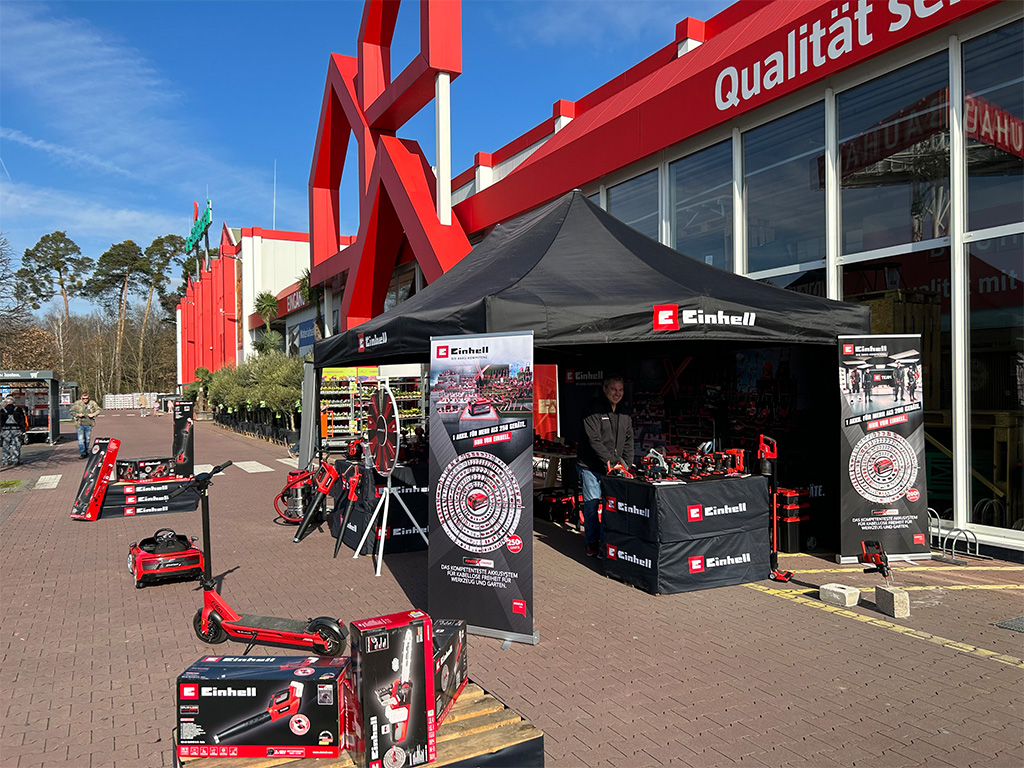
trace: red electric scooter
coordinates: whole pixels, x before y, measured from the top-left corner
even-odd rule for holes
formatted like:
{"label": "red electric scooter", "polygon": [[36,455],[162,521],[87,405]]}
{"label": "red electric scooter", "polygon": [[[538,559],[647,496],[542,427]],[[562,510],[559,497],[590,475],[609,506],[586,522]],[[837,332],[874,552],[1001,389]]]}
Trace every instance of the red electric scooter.
{"label": "red electric scooter", "polygon": [[204,593],[204,606],[196,612],[193,621],[194,632],[201,641],[212,644],[223,643],[226,639],[247,643],[243,656],[257,644],[277,645],[315,651],[318,655],[335,656],[344,652],[347,642],[347,631],[342,620],[324,616],[303,620],[236,613],[219,594],[211,575],[209,493],[212,477],[233,463],[228,461],[206,473],[199,473],[187,487],[195,487],[200,494],[202,515],[204,550],[204,573],[200,580]]}

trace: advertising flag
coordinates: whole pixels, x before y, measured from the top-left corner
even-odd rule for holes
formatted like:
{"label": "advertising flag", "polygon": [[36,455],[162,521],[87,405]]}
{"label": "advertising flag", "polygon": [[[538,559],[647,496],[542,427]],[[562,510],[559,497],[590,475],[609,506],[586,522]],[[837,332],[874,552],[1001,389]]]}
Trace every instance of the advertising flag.
{"label": "advertising flag", "polygon": [[430,361],[430,510],[428,560],[428,613],[439,618],[464,618],[471,633],[528,643],[538,642],[533,627],[533,345],[533,332],[506,334],[487,334],[432,338]]}
{"label": "advertising flag", "polygon": [[862,541],[878,541],[888,555],[923,555],[929,552],[922,390],[921,339],[919,334],[892,335],[839,336],[839,375],[842,425],[841,467],[840,554],[841,558],[853,558],[860,554]]}

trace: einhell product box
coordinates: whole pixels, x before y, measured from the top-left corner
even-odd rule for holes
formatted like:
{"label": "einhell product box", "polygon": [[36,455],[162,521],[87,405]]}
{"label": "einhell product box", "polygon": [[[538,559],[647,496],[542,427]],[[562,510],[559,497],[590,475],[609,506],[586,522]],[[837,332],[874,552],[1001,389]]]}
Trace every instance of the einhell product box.
{"label": "einhell product box", "polygon": [[177,680],[178,757],[232,757],[333,758],[339,755],[342,738],[340,684],[349,664],[348,657],[284,657],[206,656],[190,666]]}
{"label": "einhell product box", "polygon": [[350,623],[351,665],[345,687],[346,741],[356,765],[365,768],[400,768],[425,764],[436,759],[436,735],[433,663],[434,653],[431,619],[425,612],[416,610]]}
{"label": "einhell product box", "polygon": [[435,715],[436,726],[440,726],[449,712],[453,704],[468,682],[467,621],[459,619],[434,619],[433,624]]}
{"label": "einhell product box", "polygon": [[125,481],[142,481],[160,478],[174,477],[174,463],[172,458],[143,458],[137,459],[118,460],[116,463],[118,480]]}

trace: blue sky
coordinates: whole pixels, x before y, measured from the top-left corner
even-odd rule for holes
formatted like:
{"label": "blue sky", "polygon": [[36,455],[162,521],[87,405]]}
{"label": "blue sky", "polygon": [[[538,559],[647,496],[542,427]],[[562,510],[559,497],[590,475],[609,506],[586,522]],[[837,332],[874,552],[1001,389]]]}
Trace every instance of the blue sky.
{"label": "blue sky", "polygon": [[[49,3],[3,0],[0,10],[0,225],[17,259],[43,235],[61,229],[94,259],[113,244],[130,238],[145,248],[157,235],[188,234],[193,200],[213,199],[215,242],[222,225],[308,231],[307,182],[330,52],[354,55],[363,3],[350,0],[171,2],[160,0]],[[675,24],[687,15],[705,20],[730,4],[727,0],[463,0],[463,73],[452,85],[453,174],[469,168],[476,151],[492,152],[549,117],[556,99],[576,100],[673,40]],[[391,53],[396,73],[418,52],[418,3],[404,0]],[[419,141],[429,161],[435,159],[432,104],[398,133],[400,137]],[[342,184],[342,234],[355,234],[358,224],[354,208],[355,165],[346,169]]]}

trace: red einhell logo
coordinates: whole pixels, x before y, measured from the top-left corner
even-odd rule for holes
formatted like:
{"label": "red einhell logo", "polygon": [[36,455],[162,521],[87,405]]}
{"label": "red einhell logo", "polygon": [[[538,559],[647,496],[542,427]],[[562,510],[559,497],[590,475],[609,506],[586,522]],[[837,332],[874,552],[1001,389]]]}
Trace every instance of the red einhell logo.
{"label": "red einhell logo", "polygon": [[653,305],[653,331],[660,331],[680,330],[681,325],[728,325],[755,326],[756,312],[729,313],[719,309],[716,313],[707,313],[702,310],[691,310],[685,309],[680,312],[679,306],[674,304],[667,305]]}
{"label": "red einhell logo", "polygon": [[210,686],[204,686],[200,688],[200,695],[203,697],[257,697],[257,691],[256,687],[252,686],[241,689],[228,687],[224,688],[218,688]]}
{"label": "red einhell logo", "polygon": [[747,506],[745,502],[741,502],[736,505],[725,505],[719,506],[711,505],[705,506],[697,504],[687,506],[687,519],[691,522],[701,521],[706,517],[747,512]]}
{"label": "red einhell logo", "polygon": [[628,503],[618,502],[616,498],[612,497],[606,497],[606,506],[609,511],[636,515],[641,517],[650,518],[651,513],[649,509],[638,507]]}
{"label": "red einhell logo", "polygon": [[688,567],[690,573],[702,573],[711,568],[743,564],[752,562],[750,553],[743,553],[745,554],[734,556],[715,557],[693,556],[688,558]]}
{"label": "red einhell logo", "polygon": [[388,339],[386,331],[381,333],[369,335],[358,334],[358,351],[363,352],[369,348],[382,345],[387,343]]}
{"label": "red einhell logo", "polygon": [[642,558],[624,551],[620,548],[613,545],[606,545],[606,555],[609,560],[618,560],[631,563],[648,569],[652,569],[652,563],[650,558]]}

